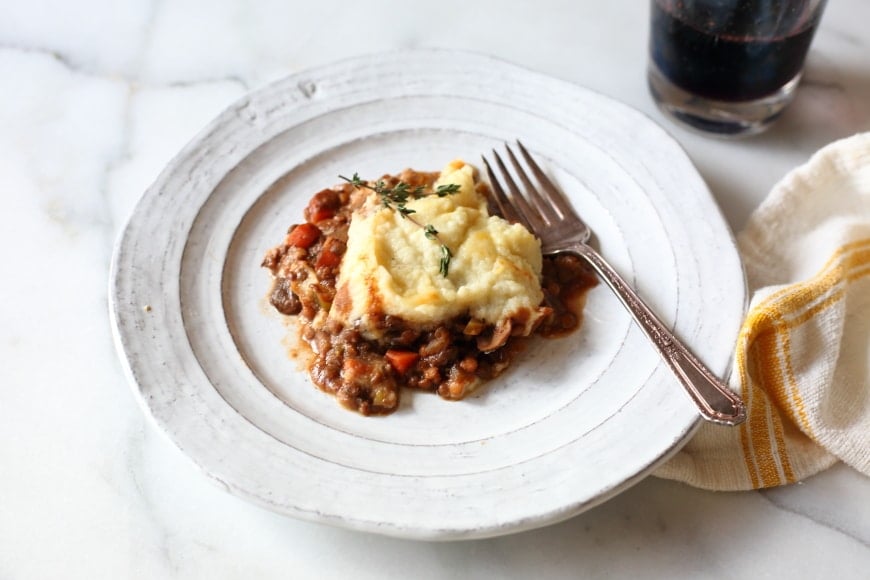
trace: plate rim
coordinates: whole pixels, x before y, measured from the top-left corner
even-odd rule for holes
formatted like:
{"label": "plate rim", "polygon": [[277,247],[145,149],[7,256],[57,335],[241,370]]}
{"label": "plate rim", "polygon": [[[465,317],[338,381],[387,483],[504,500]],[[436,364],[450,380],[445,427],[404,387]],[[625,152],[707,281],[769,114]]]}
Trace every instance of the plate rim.
{"label": "plate rim", "polygon": [[[293,83],[303,83],[313,74],[352,62],[369,62],[386,54],[412,59],[421,54],[480,59],[489,61],[521,75],[533,75],[551,82],[556,81],[571,90],[582,90],[593,96],[619,105],[646,119],[661,130],[663,137],[671,141],[671,145],[686,153],[678,142],[664,129],[643,113],[608,96],[491,56],[473,52],[444,49],[421,49],[412,51],[394,51],[352,57],[289,75],[249,93],[232,103],[195,135],[169,162],[154,182],[142,195],[128,216],[115,241],[109,275],[109,311],[113,340],[126,377],[135,394],[139,404],[155,426],[211,480],[224,489],[265,507],[303,519],[324,523],[337,523],[347,528],[369,531],[406,538],[435,539],[454,539],[487,537],[526,530],[564,520],[603,502],[622,492],[643,479],[680,449],[702,423],[698,417],[686,425],[682,435],[667,449],[663,450],[655,460],[633,476],[614,485],[590,500],[582,500],[566,506],[558,513],[547,512],[521,521],[497,523],[472,529],[451,530],[400,526],[342,518],[336,522],[336,518],[287,508],[280,509],[232,482],[226,481],[208,469],[186,451],[181,443],[155,415],[142,390],[133,361],[129,359],[122,330],[125,305],[120,296],[121,263],[129,229],[145,199],[173,168],[200,145],[205,136],[221,123],[221,119],[249,99],[251,95],[275,90]],[[734,253],[738,253],[734,235],[726,225],[725,230],[729,235],[729,247]],[[711,206],[718,210],[718,219],[725,223],[719,208],[709,191],[704,185]],[[746,278],[742,275],[744,309],[748,298],[745,290]],[[697,172],[686,154],[689,165]]]}

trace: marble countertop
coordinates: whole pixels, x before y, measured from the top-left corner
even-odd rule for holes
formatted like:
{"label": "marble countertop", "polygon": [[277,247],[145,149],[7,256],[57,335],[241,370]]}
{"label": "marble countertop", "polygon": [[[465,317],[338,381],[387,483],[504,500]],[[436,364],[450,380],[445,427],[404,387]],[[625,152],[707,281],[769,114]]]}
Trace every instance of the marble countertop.
{"label": "marble countertop", "polygon": [[604,504],[555,526],[489,540],[435,543],[398,540],[288,519],[247,503],[216,488],[146,419],[125,379],[113,347],[107,312],[107,276],[113,243],[134,203],[172,156],[218,112],[245,93],[285,75],[348,56],[409,47],[449,47],[485,53],[597,90],[643,111],[667,128],[683,145],[709,185],[730,226],[737,232],[774,183],[826,143],[870,128],[870,4],[863,0],[832,0],[818,33],[797,99],[772,131],[745,141],[721,141],[688,132],[664,119],[648,97],[645,80],[648,5],[641,1],[439,2],[291,2],[166,1],[4,2],[0,24],[0,252],[4,272],[0,308],[0,577],[4,580],[51,578],[511,578],[734,577],[738,572],[764,578],[865,578],[870,564],[870,480],[842,465],[790,487],[756,492],[712,493],[651,477]]}

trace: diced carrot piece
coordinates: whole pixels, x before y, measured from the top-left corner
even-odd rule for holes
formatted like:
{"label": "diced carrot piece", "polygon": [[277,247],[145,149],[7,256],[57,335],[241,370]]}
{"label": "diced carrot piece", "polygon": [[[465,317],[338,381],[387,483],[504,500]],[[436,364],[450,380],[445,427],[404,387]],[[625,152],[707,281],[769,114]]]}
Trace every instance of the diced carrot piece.
{"label": "diced carrot piece", "polygon": [[418,353],[411,351],[391,349],[384,354],[387,361],[398,373],[403,374],[413,367],[419,357]]}
{"label": "diced carrot piece", "polygon": [[324,267],[331,268],[340,264],[342,256],[342,248],[343,244],[334,238],[328,238],[324,243],[316,262],[316,268]]}
{"label": "diced carrot piece", "polygon": [[306,249],[315,243],[321,234],[320,230],[315,225],[308,223],[304,223],[296,226],[287,234],[286,243],[289,245],[301,248]]}

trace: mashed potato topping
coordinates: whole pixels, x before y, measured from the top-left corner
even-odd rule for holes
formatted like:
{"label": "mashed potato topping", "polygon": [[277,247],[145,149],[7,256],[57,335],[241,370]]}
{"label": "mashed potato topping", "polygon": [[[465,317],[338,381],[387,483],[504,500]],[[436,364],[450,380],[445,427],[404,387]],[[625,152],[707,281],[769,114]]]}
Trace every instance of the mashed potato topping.
{"label": "mashed potato topping", "polygon": [[[328,316],[332,320],[354,326],[365,334],[375,333],[372,317],[382,314],[395,316],[419,325],[433,325],[463,315],[493,325],[510,319],[516,334],[530,334],[541,315],[543,295],[540,284],[542,262],[540,242],[525,228],[488,213],[486,199],[475,189],[474,168],[461,161],[453,161],[442,171],[435,185],[458,184],[459,192],[441,197],[431,195],[408,201],[407,207],[414,210],[416,224],[396,211],[382,207],[376,195],[371,196],[350,223],[346,250],[337,282],[336,297]],[[434,225],[442,242],[453,252],[447,277],[439,271],[441,244],[426,237],[420,227],[421,223]]]}

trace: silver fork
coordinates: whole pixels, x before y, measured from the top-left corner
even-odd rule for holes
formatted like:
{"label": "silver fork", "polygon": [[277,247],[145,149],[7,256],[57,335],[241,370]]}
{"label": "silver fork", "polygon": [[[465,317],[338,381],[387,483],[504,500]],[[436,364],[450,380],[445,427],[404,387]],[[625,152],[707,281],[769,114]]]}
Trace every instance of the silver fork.
{"label": "silver fork", "polygon": [[703,418],[712,422],[727,425],[737,425],[746,419],[745,407],[741,399],[727,388],[661,321],[629,285],[588,242],[593,233],[576,213],[568,199],[550,180],[521,143],[517,141],[518,150],[540,186],[536,187],[509,145],[506,145],[511,164],[524,187],[525,196],[512,177],[498,153],[493,149],[493,155],[505,185],[500,182],[485,155],[483,159],[498,207],[504,219],[522,223],[541,240],[543,254],[573,253],[585,259],[618,297],[654,345],[694,402]]}

